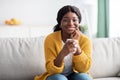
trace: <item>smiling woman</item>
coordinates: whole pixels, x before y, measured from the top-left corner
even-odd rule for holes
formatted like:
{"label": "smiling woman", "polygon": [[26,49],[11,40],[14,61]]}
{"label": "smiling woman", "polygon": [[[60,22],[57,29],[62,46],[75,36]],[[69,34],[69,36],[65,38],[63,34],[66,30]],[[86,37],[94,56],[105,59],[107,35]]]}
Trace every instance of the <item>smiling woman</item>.
{"label": "smiling woman", "polygon": [[79,30],[78,26],[80,25],[81,21],[81,13],[77,7],[75,6],[67,5],[60,8],[60,9],[57,14],[57,24],[58,25],[54,26],[54,32],[48,35],[45,40],[44,45],[46,65],[46,72],[39,76],[37,76],[36,75],[35,80],[92,80],[90,74],[89,76],[88,72],[91,66],[92,61],[91,56],[91,52],[92,48],[90,39]]}

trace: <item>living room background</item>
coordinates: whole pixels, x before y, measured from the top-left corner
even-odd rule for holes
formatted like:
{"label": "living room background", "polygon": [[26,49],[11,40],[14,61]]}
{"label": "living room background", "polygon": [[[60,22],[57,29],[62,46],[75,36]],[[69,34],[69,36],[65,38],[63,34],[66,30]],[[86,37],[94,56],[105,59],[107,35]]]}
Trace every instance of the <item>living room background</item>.
{"label": "living room background", "polygon": [[[24,26],[31,27],[40,27],[36,29],[33,28],[35,33],[35,30],[40,31],[38,30],[44,31],[45,35],[46,34],[49,32],[47,31],[51,32],[53,27],[56,23],[56,19],[57,11],[63,6],[69,4],[74,5],[80,8],[81,11],[86,13],[84,14],[83,12],[85,23],[83,20],[83,23],[87,24],[90,32],[91,33],[93,37],[95,37],[97,32],[97,0],[63,0],[54,0],[50,1],[46,0],[41,1],[39,0],[0,0],[0,26],[7,26],[5,25],[4,24],[5,20],[13,18],[15,18],[21,21],[22,22],[20,26],[26,27]],[[119,10],[118,12],[119,5],[119,1],[117,0],[109,0],[110,2],[110,33],[110,37],[118,37],[120,36],[119,29],[119,20],[117,20],[119,16]],[[0,31],[2,34],[2,28]],[[48,30],[45,29],[50,29],[50,31]],[[9,30],[5,31],[8,32],[8,31]]]}

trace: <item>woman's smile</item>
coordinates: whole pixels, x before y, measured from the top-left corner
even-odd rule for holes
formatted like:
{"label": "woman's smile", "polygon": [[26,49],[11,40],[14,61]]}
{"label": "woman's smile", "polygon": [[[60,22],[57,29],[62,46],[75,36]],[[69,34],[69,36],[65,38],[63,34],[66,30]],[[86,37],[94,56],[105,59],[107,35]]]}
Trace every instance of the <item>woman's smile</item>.
{"label": "woman's smile", "polygon": [[66,29],[69,31],[74,31],[75,29],[75,27],[67,27]]}

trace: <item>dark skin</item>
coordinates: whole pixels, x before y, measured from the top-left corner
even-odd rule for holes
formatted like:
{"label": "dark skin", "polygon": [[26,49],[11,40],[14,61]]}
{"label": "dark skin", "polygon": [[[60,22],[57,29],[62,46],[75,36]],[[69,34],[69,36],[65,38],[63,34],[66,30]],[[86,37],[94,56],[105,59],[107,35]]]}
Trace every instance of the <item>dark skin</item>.
{"label": "dark skin", "polygon": [[[82,33],[80,31],[77,26],[79,25],[79,21],[77,19],[77,15],[74,13],[70,12],[65,15],[64,16],[61,22],[62,33],[61,36],[62,34],[62,39],[65,44],[59,54],[54,61],[55,66],[60,67],[62,66],[62,63],[65,57],[66,56],[70,54],[72,51],[73,53],[73,48],[75,48],[75,47],[74,43],[76,39],[78,41],[79,40]],[[78,46],[76,52],[74,53],[75,57],[76,55],[80,55],[81,54],[81,50],[80,46]],[[73,40],[69,41],[66,42],[67,39],[71,39]],[[75,43],[78,45],[79,45],[79,43]]]}

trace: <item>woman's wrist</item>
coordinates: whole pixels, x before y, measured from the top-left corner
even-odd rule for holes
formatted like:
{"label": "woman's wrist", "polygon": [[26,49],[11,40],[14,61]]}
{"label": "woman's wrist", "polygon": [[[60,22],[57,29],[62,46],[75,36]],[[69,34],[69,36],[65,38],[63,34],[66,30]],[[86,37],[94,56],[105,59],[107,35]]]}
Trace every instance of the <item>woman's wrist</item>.
{"label": "woman's wrist", "polygon": [[83,52],[82,51],[81,49],[77,51],[74,55],[79,55]]}

